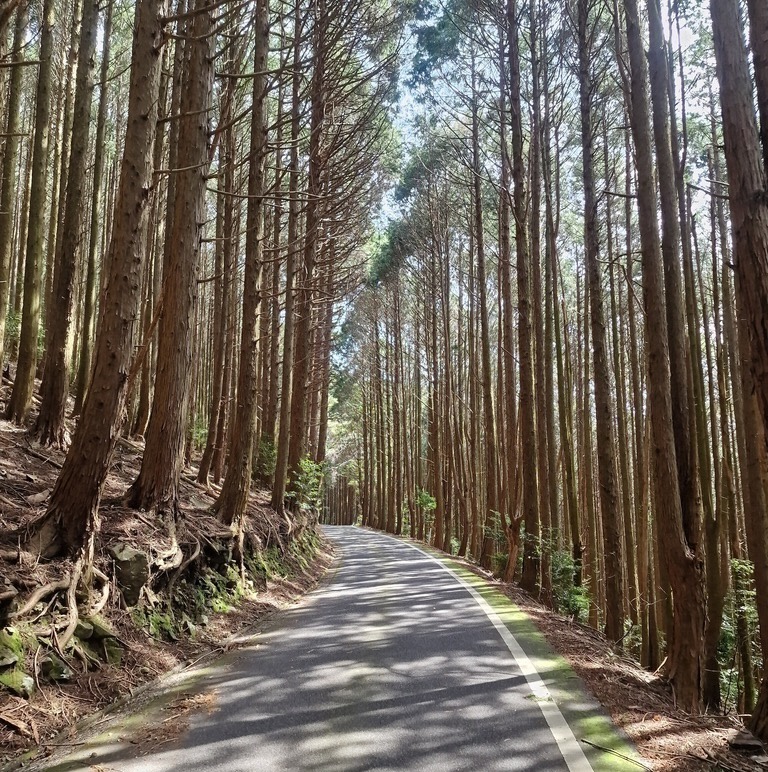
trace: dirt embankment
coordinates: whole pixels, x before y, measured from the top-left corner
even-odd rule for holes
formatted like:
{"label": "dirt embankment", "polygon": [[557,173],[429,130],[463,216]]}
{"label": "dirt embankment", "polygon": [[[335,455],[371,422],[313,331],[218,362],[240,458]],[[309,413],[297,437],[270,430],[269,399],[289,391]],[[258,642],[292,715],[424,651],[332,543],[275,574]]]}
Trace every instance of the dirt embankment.
{"label": "dirt embankment", "polygon": [[[330,564],[329,546],[322,541],[311,517],[283,518],[270,509],[267,493],[254,494],[243,526],[243,558],[238,558],[233,534],[210,513],[218,490],[199,485],[189,470],[182,481],[182,513],[170,527],[148,513],[125,508],[119,501],[138,472],[142,449],[139,443],[121,439],[113,463],[100,512],[101,527],[96,541],[93,568],[70,593],[71,576],[77,571],[70,561],[42,562],[22,549],[26,527],[42,514],[65,454],[40,447],[22,429],[0,419],[0,767],[34,747],[44,751],[75,742],[68,734],[80,719],[133,692],[137,687],[173,670],[189,666],[232,645],[232,639],[274,611],[288,606],[314,586]],[[64,640],[74,622],[74,633]]]}

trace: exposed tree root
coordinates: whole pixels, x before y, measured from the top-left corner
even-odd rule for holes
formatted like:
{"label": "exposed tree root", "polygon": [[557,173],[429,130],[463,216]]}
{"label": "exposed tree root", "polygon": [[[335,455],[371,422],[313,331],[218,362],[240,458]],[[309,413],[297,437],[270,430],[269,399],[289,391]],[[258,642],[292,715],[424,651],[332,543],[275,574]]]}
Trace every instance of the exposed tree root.
{"label": "exposed tree root", "polygon": [[79,620],[79,616],[76,593],[79,581],[82,574],[84,561],[82,556],[75,565],[69,586],[67,596],[67,600],[69,612],[69,621],[66,629],[59,639],[59,650],[62,656],[67,645],[74,634],[76,628]]}
{"label": "exposed tree root", "polygon": [[42,586],[32,593],[25,603],[17,610],[8,614],[6,618],[11,619],[23,616],[31,610],[42,600],[51,594],[60,590],[68,589],[71,583],[70,576],[68,575],[55,582],[52,582]]}

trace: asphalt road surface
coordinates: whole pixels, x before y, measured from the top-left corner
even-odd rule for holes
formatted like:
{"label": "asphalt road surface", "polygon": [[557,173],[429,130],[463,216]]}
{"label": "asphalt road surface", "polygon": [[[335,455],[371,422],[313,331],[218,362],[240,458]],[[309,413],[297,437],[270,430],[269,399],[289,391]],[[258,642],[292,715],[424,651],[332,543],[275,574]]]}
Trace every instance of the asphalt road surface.
{"label": "asphalt road surface", "polygon": [[277,772],[391,770],[494,772],[589,772],[589,764],[559,712],[519,656],[513,656],[516,642],[468,587],[436,559],[399,540],[353,527],[328,527],[327,532],[342,554],[335,575],[252,646],[216,669],[199,687],[214,694],[212,710],[193,714],[187,732],[135,759],[136,746],[113,745],[104,749],[81,768],[143,772],[190,772],[194,770]]}

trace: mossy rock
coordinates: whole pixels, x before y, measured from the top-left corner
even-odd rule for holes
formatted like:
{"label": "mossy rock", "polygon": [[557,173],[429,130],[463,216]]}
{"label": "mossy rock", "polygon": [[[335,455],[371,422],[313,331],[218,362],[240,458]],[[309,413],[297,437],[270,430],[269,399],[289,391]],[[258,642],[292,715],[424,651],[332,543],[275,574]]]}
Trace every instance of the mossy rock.
{"label": "mossy rock", "polygon": [[23,642],[22,637],[18,629],[9,625],[8,627],[0,629],[0,650],[7,650],[20,657],[23,652]]}
{"label": "mossy rock", "polygon": [[39,663],[40,672],[47,680],[55,682],[66,681],[71,679],[73,672],[69,666],[59,657],[53,653],[49,653],[42,658]]}
{"label": "mossy rock", "polygon": [[118,637],[110,623],[103,617],[99,615],[95,615],[90,617],[84,617],[81,621],[90,627],[90,634],[85,639],[81,636],[77,636],[83,640],[113,638]]}
{"label": "mossy rock", "polygon": [[146,553],[136,549],[127,544],[119,542],[110,547],[110,552],[115,559],[116,578],[127,606],[136,606],[141,596],[141,590],[148,582],[150,578],[150,572],[149,559]]}
{"label": "mossy rock", "polygon": [[35,687],[34,679],[18,664],[10,669],[0,672],[0,685],[5,687],[18,696],[24,698],[28,698],[33,694]]}
{"label": "mossy rock", "polygon": [[9,649],[0,647],[0,669],[2,669],[14,665],[19,662],[20,656]]}
{"label": "mossy rock", "polygon": [[105,661],[109,664],[115,666],[120,666],[122,659],[122,648],[114,638],[106,638],[102,640],[102,645],[104,652]]}
{"label": "mossy rock", "polygon": [[82,640],[88,640],[93,636],[94,632],[93,624],[85,619],[79,619],[74,633],[76,637]]}

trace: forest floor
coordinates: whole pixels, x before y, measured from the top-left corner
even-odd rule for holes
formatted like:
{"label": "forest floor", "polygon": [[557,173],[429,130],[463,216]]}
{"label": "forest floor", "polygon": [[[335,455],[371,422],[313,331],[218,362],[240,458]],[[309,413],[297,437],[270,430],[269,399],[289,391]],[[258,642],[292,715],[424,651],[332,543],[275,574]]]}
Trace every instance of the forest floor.
{"label": "forest floor", "polygon": [[[192,667],[233,647],[269,615],[293,604],[316,585],[333,560],[330,545],[321,539],[314,558],[288,548],[281,557],[273,556],[264,582],[247,581],[245,589],[233,590],[231,581],[203,587],[203,593],[212,593],[218,602],[194,618],[183,616],[183,625],[169,626],[163,598],[144,587],[149,610],[140,624],[123,602],[113,579],[110,583],[110,598],[99,615],[107,624],[119,645],[119,656],[110,663],[88,646],[77,652],[66,651],[71,674],[61,681],[50,681],[39,675],[39,659],[65,625],[66,604],[60,593],[48,596],[22,619],[4,619],[0,607],[0,631],[19,628],[26,640],[40,641],[34,651],[25,650],[26,670],[35,680],[28,699],[0,688],[0,769],[33,749],[46,753],[77,743],[73,732],[84,718],[110,708],[163,675]],[[20,428],[0,419],[0,591],[11,582],[25,598],[38,587],[57,580],[72,567],[66,563],[30,562],[29,556],[19,552],[8,534],[23,534],[25,526],[41,515],[64,458],[63,451],[41,448]],[[125,508],[116,503],[138,474],[142,445],[121,439],[116,452],[100,512],[102,524],[96,547],[96,565],[112,578],[114,570],[106,547],[119,541],[147,551],[154,564],[168,551],[168,533],[145,513]],[[185,470],[182,485],[182,525],[176,527],[180,546],[189,554],[196,537],[209,544],[228,535],[209,510],[217,493],[193,482],[192,471]],[[249,513],[251,519],[279,529],[265,493],[255,493]],[[5,381],[0,388],[0,410],[9,387]],[[185,590],[182,578],[175,587]],[[185,589],[190,595],[195,585]]]}

